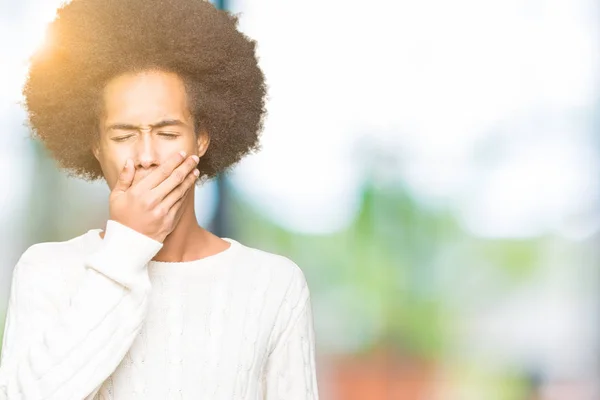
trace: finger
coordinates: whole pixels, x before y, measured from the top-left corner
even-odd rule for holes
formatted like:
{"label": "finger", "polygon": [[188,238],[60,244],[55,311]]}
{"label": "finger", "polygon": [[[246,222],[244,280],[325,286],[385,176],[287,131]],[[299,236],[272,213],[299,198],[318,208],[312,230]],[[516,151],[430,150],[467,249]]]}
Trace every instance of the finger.
{"label": "finger", "polygon": [[196,169],[191,173],[189,173],[185,180],[179,185],[170,192],[164,199],[162,203],[164,207],[170,210],[172,208],[179,202],[183,200],[192,189],[199,175],[199,171]]}
{"label": "finger", "polygon": [[134,177],[134,169],[132,166],[132,161],[128,158],[124,167],[120,173],[117,182],[114,187],[113,191],[125,192],[130,187]]}
{"label": "finger", "polygon": [[174,203],[168,213],[168,217],[173,221],[173,226],[177,225],[177,224],[181,218],[183,211],[182,213],[183,208],[182,206],[185,201],[188,197],[193,189],[193,187],[189,188],[182,197]]}
{"label": "finger", "polygon": [[174,229],[177,225],[181,219],[183,212],[182,213],[183,208],[181,206],[186,197],[187,196],[184,196],[176,202],[176,203],[171,209],[168,213],[166,219]]}
{"label": "finger", "polygon": [[165,180],[169,178],[174,171],[182,162],[186,160],[186,154],[183,150],[175,153],[171,156],[162,164],[157,168],[141,180],[138,184],[141,189],[149,190],[153,189],[160,184]]}
{"label": "finger", "polygon": [[152,190],[153,195],[160,200],[162,200],[168,196],[173,190],[183,183],[188,176],[193,170],[197,170],[196,165],[197,167],[198,157],[196,156],[191,156],[183,163],[172,172],[170,176]]}
{"label": "finger", "polygon": [[175,202],[169,210],[167,214],[167,220],[170,220],[173,227],[177,225],[183,213],[183,208],[182,206],[189,194],[191,190],[187,190],[183,196]]}

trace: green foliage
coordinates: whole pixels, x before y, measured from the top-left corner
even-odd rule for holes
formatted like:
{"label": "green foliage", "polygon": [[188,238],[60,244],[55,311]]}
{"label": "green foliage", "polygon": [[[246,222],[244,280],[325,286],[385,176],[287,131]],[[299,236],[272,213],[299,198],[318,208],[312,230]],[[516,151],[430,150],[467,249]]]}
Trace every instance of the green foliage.
{"label": "green foliage", "polygon": [[489,263],[516,282],[526,278],[539,262],[539,249],[536,241],[487,240],[471,237],[460,228],[451,210],[427,208],[401,186],[386,189],[365,184],[362,193],[362,206],[353,224],[343,231],[328,235],[307,235],[289,231],[271,221],[235,196],[231,211],[238,230],[237,235],[250,245],[288,256],[301,266],[306,275],[313,292],[317,298],[340,286],[352,288],[361,305],[361,310],[339,310],[360,315],[366,311],[374,316],[367,321],[382,320],[375,342],[364,343],[365,351],[384,343],[397,347],[421,357],[434,358],[441,355],[449,344],[451,331],[457,317],[448,305],[452,291],[442,279],[442,269],[449,266],[458,271],[469,271],[461,265],[476,265],[481,262]]}

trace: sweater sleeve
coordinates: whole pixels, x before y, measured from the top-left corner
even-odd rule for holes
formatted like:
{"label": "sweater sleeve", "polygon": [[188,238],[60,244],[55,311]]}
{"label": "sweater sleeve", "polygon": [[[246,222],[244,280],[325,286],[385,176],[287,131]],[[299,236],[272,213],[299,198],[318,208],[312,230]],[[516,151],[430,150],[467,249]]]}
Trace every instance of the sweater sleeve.
{"label": "sweater sleeve", "polygon": [[151,288],[146,265],[162,247],[161,243],[115,221],[108,220],[104,239],[99,249],[85,260],[85,273],[77,291],[68,305],[63,307],[50,317],[43,310],[48,310],[47,301],[40,292],[31,290],[34,273],[45,267],[49,255],[35,249],[35,245],[29,248],[21,257],[14,270],[7,312],[0,365],[0,400],[90,400],[98,391],[104,381],[116,368],[129,349],[140,329],[147,312],[148,297]]}
{"label": "sweater sleeve", "polygon": [[318,400],[318,391],[315,361],[315,337],[311,302],[307,287],[305,287],[302,298],[299,302],[286,327],[268,358],[264,375],[265,400]]}

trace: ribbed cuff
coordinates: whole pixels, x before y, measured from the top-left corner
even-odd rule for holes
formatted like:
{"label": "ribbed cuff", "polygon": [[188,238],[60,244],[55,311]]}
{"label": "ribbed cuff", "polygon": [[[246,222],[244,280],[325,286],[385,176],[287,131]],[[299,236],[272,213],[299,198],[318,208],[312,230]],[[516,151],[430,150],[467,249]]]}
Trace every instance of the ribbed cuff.
{"label": "ribbed cuff", "polygon": [[157,241],[128,227],[113,220],[108,220],[102,246],[99,250],[92,254],[88,260],[85,266],[95,270],[128,288],[133,288],[136,284],[146,281],[148,277],[147,264],[158,252],[162,248],[163,243]]}

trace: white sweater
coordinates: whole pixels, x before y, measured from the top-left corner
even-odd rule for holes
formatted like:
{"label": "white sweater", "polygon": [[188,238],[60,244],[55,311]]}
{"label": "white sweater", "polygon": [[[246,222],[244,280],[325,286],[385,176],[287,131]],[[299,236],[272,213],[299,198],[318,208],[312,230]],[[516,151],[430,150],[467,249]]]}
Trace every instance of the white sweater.
{"label": "white sweater", "polygon": [[31,246],[21,257],[14,270],[9,300],[0,366],[0,400],[127,400],[134,399],[263,400],[316,400],[318,396],[315,362],[315,339],[309,290],[302,270],[288,258],[249,247],[229,238],[223,238],[232,245],[223,252],[199,260],[177,263],[151,261],[163,244],[109,219],[103,241],[98,228],[65,242],[42,243]]}

